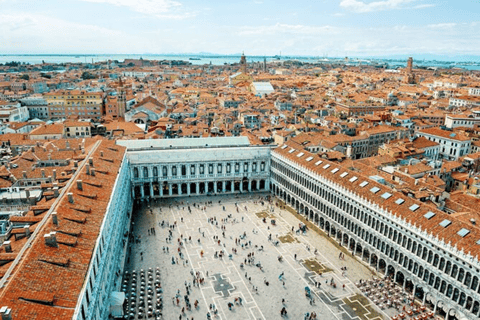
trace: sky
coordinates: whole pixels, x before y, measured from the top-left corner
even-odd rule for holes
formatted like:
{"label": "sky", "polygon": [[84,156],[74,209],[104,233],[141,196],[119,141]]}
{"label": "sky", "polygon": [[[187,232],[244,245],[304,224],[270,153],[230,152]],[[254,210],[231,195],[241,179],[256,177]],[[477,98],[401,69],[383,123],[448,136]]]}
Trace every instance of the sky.
{"label": "sky", "polygon": [[432,54],[446,57],[464,55],[480,55],[480,0],[274,0],[68,0],[0,0],[0,54],[155,54],[208,52],[222,54],[234,54],[244,51],[246,55],[294,55],[340,57],[382,56]]}

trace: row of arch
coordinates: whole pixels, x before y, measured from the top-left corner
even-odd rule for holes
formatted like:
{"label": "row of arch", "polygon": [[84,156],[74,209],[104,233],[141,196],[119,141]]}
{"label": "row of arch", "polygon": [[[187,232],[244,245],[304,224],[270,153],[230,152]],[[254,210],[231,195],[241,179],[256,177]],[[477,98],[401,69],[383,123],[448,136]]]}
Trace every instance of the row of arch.
{"label": "row of arch", "polygon": [[240,192],[249,192],[266,191],[268,186],[266,179],[249,179],[245,177],[241,180],[230,181],[232,180],[217,181],[195,182],[175,183],[161,182],[157,181],[134,185],[133,188],[133,199],[155,198],[171,196],[180,196],[201,195]]}

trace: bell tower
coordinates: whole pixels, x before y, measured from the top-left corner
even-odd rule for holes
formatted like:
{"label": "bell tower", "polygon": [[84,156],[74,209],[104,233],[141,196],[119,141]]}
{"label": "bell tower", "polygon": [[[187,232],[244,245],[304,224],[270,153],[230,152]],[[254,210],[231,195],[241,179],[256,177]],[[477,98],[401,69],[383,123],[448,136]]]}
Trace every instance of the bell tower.
{"label": "bell tower", "polygon": [[242,51],[242,55],[240,59],[241,72],[245,74],[247,73],[247,65],[246,58],[243,52]]}

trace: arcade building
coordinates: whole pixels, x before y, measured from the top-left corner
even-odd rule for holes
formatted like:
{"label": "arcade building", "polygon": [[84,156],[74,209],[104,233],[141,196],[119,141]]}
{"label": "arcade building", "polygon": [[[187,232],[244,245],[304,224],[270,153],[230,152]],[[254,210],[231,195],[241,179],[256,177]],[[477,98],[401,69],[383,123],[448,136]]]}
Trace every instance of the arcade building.
{"label": "arcade building", "polygon": [[[349,250],[359,260],[398,283],[442,318],[452,320],[480,318],[480,264],[478,258],[480,246],[480,231],[474,221],[466,221],[408,196],[338,163],[329,161],[297,147],[289,142],[280,146],[252,146],[246,136],[245,137],[138,140],[98,141],[95,146],[72,170],[72,177],[51,207],[35,231],[28,239],[29,246],[16,257],[14,263],[0,281],[0,319],[105,319],[109,315],[111,296],[119,291],[126,247],[133,203],[172,197],[188,197],[263,192],[270,192],[308,219]],[[32,274],[42,275],[40,280]]]}

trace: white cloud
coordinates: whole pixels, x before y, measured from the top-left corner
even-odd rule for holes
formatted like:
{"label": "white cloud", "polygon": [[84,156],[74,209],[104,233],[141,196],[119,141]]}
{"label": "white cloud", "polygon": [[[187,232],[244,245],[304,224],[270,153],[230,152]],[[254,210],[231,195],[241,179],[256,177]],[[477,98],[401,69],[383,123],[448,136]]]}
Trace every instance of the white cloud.
{"label": "white cloud", "polygon": [[180,2],[172,0],[79,0],[82,1],[94,3],[104,3],[121,7],[126,7],[133,11],[149,15],[153,15],[160,18],[178,19],[182,19],[187,18],[194,16],[194,14],[189,12],[180,12],[180,9],[182,9],[182,5]]}
{"label": "white cloud", "polygon": [[113,51],[119,49],[115,43],[121,38],[124,38],[126,42],[131,40],[122,32],[93,25],[75,23],[56,18],[34,14],[23,14],[0,14],[0,30],[4,30],[5,32],[0,33],[0,43],[2,43],[3,51],[15,53],[53,53],[76,52],[101,52],[110,47]]}
{"label": "white cloud", "polygon": [[455,23],[439,23],[437,24],[431,24],[427,25],[428,28],[437,29],[449,29],[454,27],[458,25]]}
{"label": "white cloud", "polygon": [[405,4],[410,3],[417,0],[389,0],[369,2],[369,3],[363,1],[355,0],[342,0],[339,5],[342,7],[356,12],[363,13],[379,11],[397,9],[402,8]]}

